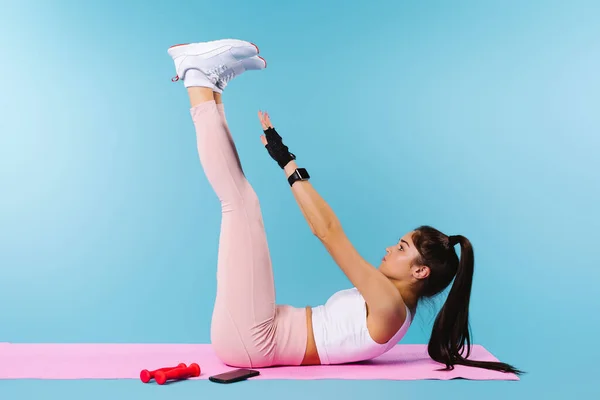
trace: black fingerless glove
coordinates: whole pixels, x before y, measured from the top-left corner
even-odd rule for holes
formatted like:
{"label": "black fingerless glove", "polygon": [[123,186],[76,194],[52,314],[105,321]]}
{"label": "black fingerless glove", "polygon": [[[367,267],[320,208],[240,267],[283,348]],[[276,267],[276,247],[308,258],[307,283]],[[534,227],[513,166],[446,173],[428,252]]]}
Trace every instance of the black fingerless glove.
{"label": "black fingerless glove", "polygon": [[296,159],[296,156],[294,154],[290,153],[287,146],[283,144],[281,136],[277,132],[274,128],[269,128],[266,130],[264,130],[265,136],[268,142],[265,146],[269,154],[278,164],[282,169],[291,161]]}

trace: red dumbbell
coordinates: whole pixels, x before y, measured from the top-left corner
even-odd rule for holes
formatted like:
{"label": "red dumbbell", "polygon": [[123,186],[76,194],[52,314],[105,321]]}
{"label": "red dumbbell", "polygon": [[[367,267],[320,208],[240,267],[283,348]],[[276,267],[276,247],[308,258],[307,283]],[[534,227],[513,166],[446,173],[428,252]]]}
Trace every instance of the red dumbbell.
{"label": "red dumbbell", "polygon": [[155,378],[156,374],[159,372],[165,372],[178,368],[187,368],[186,364],[182,363],[181,363],[174,367],[170,367],[158,369],[153,371],[149,371],[145,369],[140,372],[140,378],[142,382],[147,383],[153,378]]}
{"label": "red dumbbell", "polygon": [[156,373],[154,379],[159,385],[163,385],[167,380],[181,380],[186,379],[192,377],[196,377],[200,376],[201,370],[198,364],[192,362],[189,367],[176,368],[168,371],[160,371]]}

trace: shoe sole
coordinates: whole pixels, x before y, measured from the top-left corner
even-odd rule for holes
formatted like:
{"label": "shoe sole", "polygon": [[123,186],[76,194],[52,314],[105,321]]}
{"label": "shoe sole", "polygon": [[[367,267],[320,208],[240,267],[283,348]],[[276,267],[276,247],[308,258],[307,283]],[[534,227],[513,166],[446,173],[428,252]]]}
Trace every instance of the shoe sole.
{"label": "shoe sole", "polygon": [[259,56],[257,57],[259,58],[264,62],[265,66],[266,69],[267,67],[267,62],[263,57]]}

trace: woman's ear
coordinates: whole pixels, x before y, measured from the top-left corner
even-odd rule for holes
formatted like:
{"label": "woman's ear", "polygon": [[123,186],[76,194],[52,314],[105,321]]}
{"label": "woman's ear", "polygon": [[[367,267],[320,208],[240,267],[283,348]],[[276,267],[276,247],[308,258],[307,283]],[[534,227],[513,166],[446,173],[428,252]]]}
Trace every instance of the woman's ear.
{"label": "woman's ear", "polygon": [[419,279],[425,279],[429,277],[430,273],[430,268],[426,266],[418,265],[420,266],[413,266],[411,271],[414,278]]}

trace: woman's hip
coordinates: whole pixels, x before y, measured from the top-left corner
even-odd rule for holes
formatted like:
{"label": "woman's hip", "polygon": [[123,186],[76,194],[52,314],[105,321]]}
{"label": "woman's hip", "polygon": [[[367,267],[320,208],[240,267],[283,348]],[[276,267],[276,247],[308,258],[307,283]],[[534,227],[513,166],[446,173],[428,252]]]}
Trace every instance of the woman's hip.
{"label": "woman's hip", "polygon": [[272,319],[265,321],[257,321],[251,322],[245,318],[237,320],[226,308],[221,309],[215,308],[211,330],[211,338],[213,349],[222,362],[233,367],[244,368],[256,368],[282,365],[301,365],[305,357],[308,334],[306,312],[305,308],[299,308],[286,305],[276,305]]}

